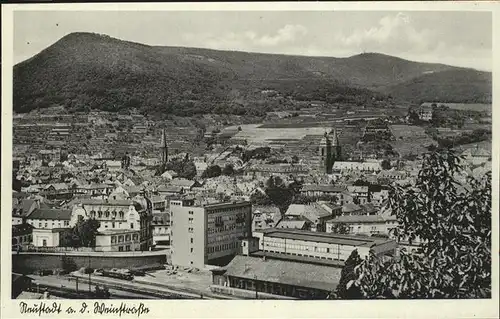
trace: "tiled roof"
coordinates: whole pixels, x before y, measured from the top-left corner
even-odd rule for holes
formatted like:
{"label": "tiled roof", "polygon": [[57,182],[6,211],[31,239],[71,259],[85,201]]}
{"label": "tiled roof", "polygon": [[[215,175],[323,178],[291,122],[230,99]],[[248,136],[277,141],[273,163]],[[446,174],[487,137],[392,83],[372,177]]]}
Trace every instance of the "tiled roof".
{"label": "tiled roof", "polygon": [[83,199],[79,202],[83,205],[101,205],[122,206],[128,206],[133,205],[134,202],[131,200],[119,200],[99,199]]}
{"label": "tiled roof", "polygon": [[226,270],[226,275],[236,277],[269,282],[278,283],[330,291],[335,289],[340,279],[341,269],[327,266],[307,264],[299,262],[271,259],[266,259],[237,255],[228,265],[223,268]]}
{"label": "tiled roof", "polygon": [[61,209],[40,209],[36,208],[28,217],[28,219],[37,219],[58,220],[70,220],[71,218],[72,212],[71,210]]}
{"label": "tiled roof", "polygon": [[343,205],[342,211],[345,212],[351,212],[361,210],[361,207],[353,203],[350,203]]}
{"label": "tiled roof", "polygon": [[275,227],[275,228],[284,229],[303,229],[306,223],[306,221],[304,220],[281,220]]}

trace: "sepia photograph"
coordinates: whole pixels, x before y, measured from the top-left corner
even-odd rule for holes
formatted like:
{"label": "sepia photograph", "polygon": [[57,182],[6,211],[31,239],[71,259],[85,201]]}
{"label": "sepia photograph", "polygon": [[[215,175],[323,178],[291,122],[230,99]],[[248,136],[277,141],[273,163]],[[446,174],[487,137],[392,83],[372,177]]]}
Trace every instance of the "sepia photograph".
{"label": "sepia photograph", "polygon": [[492,233],[492,202],[493,132],[493,16],[491,11],[364,11],[210,10],[92,11],[90,10],[14,10],[12,16],[12,183],[3,181],[1,190],[11,196],[11,247],[1,242],[11,259],[11,299],[49,299],[311,300],[407,299],[492,299]]}

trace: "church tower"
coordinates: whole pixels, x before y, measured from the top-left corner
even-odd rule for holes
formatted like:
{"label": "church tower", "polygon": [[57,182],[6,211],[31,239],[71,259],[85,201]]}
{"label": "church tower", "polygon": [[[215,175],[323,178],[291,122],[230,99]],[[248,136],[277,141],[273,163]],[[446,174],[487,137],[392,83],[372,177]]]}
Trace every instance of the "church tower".
{"label": "church tower", "polygon": [[325,174],[331,174],[334,162],[341,159],[341,147],[338,138],[338,134],[335,128],[329,132],[325,131],[324,137],[321,139],[319,147],[320,170],[325,172]]}
{"label": "church tower", "polygon": [[161,143],[160,147],[161,153],[161,164],[164,165],[167,163],[168,159],[168,148],[166,138],[166,133],[164,128],[162,131]]}
{"label": "church tower", "polygon": [[341,160],[342,155],[341,152],[341,146],[338,139],[338,134],[336,128],[333,128],[332,132],[332,155],[331,153],[332,159],[332,166],[334,162],[337,161]]}

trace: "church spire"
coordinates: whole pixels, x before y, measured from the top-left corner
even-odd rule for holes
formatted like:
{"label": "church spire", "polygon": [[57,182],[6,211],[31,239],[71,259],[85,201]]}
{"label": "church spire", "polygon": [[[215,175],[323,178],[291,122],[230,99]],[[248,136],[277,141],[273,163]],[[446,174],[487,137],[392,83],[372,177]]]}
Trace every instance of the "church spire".
{"label": "church spire", "polygon": [[166,132],[164,128],[162,131],[162,132],[160,148],[161,150],[161,162],[162,164],[166,164],[168,160],[168,148],[166,138]]}
{"label": "church spire", "polygon": [[335,127],[334,127],[332,131],[332,146],[337,146],[341,145],[339,143],[337,131]]}

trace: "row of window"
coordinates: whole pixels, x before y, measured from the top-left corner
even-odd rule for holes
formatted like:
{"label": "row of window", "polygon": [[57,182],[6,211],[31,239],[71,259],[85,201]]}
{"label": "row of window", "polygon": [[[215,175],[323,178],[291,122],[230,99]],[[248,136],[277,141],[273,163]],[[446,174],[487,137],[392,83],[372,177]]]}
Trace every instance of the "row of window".
{"label": "row of window", "polygon": [[115,211],[109,212],[111,211],[104,211],[106,212],[98,211],[97,212],[93,210],[91,211],[90,212],[90,216],[93,218],[101,218],[104,216],[105,218],[109,218],[111,216],[114,218],[118,216],[120,219],[124,219],[124,213],[123,211],[119,211],[118,213]]}
{"label": "row of window", "polygon": [[228,231],[232,231],[236,229],[244,229],[245,227],[245,225],[237,224],[233,224],[231,225],[225,225],[222,227],[212,227],[214,226],[208,228],[208,233],[210,234]]}
{"label": "row of window", "polygon": [[111,236],[111,243],[116,243],[118,240],[118,244],[119,243],[126,241],[130,241],[132,239],[133,241],[137,241],[139,238],[138,234],[127,234],[125,235]]}
{"label": "row of window", "polygon": [[207,247],[206,250],[207,253],[211,253],[228,250],[230,249],[234,249],[238,247],[238,243],[236,242],[231,242],[233,243],[219,245],[211,247]]}
{"label": "row of window", "polygon": [[339,256],[338,257],[338,258],[327,257],[314,255],[308,255],[304,254],[292,253],[288,252],[284,253],[280,251],[276,251],[270,250],[268,252],[272,253],[276,253],[289,255],[296,256],[309,257],[318,259],[329,260],[337,260],[344,261],[344,259]]}
{"label": "row of window", "polygon": [[289,249],[307,251],[311,250],[311,251],[323,253],[330,253],[330,248],[326,247],[318,247],[316,246],[312,247],[301,245],[290,244],[286,244],[278,242],[266,242],[265,245],[267,247],[273,247]]}
{"label": "row of window", "polygon": [[[53,220],[51,223],[52,228],[57,227],[69,226],[69,221],[65,220],[66,221],[57,221],[57,222]],[[38,224],[38,228],[48,228],[49,226],[49,222],[44,222],[39,221]],[[34,225],[34,223],[33,221],[29,221],[28,223]]]}

